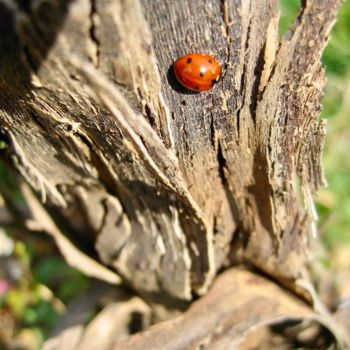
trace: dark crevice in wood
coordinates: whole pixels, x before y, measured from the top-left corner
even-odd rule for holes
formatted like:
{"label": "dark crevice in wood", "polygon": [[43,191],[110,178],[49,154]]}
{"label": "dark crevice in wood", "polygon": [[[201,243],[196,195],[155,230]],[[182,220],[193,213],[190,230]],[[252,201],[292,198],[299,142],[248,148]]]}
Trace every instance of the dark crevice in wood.
{"label": "dark crevice in wood", "polygon": [[[106,202],[107,201],[102,199],[100,203],[101,204],[103,209],[103,213],[99,227],[98,226],[96,230],[97,236],[100,233],[105,226],[106,224],[108,213],[109,212],[108,209]],[[121,215],[118,219],[119,222],[121,219]]]}
{"label": "dark crevice in wood", "polygon": [[217,142],[215,136],[215,132],[214,117],[213,113],[210,113],[210,136],[211,144],[214,150],[215,150],[217,146]]}
{"label": "dark crevice in wood", "polygon": [[133,312],[132,312],[130,316],[130,321],[128,325],[129,330],[129,334],[134,334],[140,331],[144,328],[144,321],[143,319],[144,315],[140,312],[135,312],[137,311]]}
{"label": "dark crevice in wood", "polygon": [[[242,247],[244,248],[242,249],[247,249],[249,241],[250,235],[243,232],[240,227],[237,227],[232,236],[232,238],[230,244],[230,251],[229,255],[231,261],[236,262],[236,250]],[[245,261],[245,266],[249,266],[248,261]]]}
{"label": "dark crevice in wood", "polygon": [[89,33],[91,41],[93,42],[95,47],[96,53],[96,59],[95,66],[99,68],[100,60],[100,42],[97,36],[96,29],[95,20],[97,20],[93,17],[97,16],[97,5],[96,0],[90,0],[90,12],[89,16],[90,20],[90,28]]}
{"label": "dark crevice in wood", "polygon": [[[227,64],[231,62],[231,54],[232,36],[230,35],[230,31],[229,24],[230,20],[228,16],[228,7],[227,0],[220,0],[220,12],[225,26],[225,30],[226,42],[227,43],[226,48],[226,58],[225,65],[227,66]],[[224,65],[224,69],[222,73],[221,79],[224,80],[226,76],[227,72],[227,67],[225,67]]]}
{"label": "dark crevice in wood", "polygon": [[225,173],[225,169],[227,169],[227,165],[226,160],[223,155],[222,148],[220,141],[218,142],[217,155],[218,167],[220,179],[223,186],[225,187],[227,183],[227,179]]}
{"label": "dark crevice in wood", "polygon": [[246,90],[247,88],[246,84],[246,80],[248,68],[248,56],[247,58],[249,51],[249,43],[251,31],[252,18],[250,16],[247,31],[247,35],[246,40],[244,44],[244,61],[242,69],[241,78],[240,92],[241,100],[241,106],[238,108],[236,122],[237,132],[239,136],[240,133],[240,121],[242,108],[244,107],[245,103]]}
{"label": "dark crevice in wood", "polygon": [[147,116],[148,120],[149,121],[151,126],[152,126],[154,129],[156,125],[155,122],[155,117],[153,113],[151,111],[151,109],[150,109],[148,104],[145,104],[144,109],[145,115]]}
{"label": "dark crevice in wood", "polygon": [[140,290],[136,290],[136,293],[142,297],[145,301],[151,304],[154,304],[163,305],[169,308],[177,309],[178,310],[185,311],[190,305],[191,304],[187,301],[176,298],[170,295],[163,292],[148,292]]}
{"label": "dark crevice in wood", "polygon": [[218,224],[218,217],[219,216],[215,215],[213,217],[213,233],[214,237],[219,233]]}
{"label": "dark crevice in wood", "polygon": [[302,23],[303,19],[307,6],[307,1],[309,0],[300,0],[300,3],[299,12],[295,20],[290,29],[290,37],[293,35],[297,27]]}
{"label": "dark crevice in wood", "polygon": [[44,132],[46,133],[47,131],[46,124],[41,121],[39,116],[33,111],[31,110],[32,111],[28,111],[30,115],[31,116],[33,121],[38,127],[40,129]]}
{"label": "dark crevice in wood", "polygon": [[302,329],[301,320],[288,320],[286,321],[282,321],[276,324],[272,324],[270,327],[271,332],[271,336],[276,335],[281,338],[284,337],[288,340],[290,349],[330,349],[334,348],[335,341],[334,336],[330,330],[325,327],[314,328],[315,335],[316,336],[304,339],[299,336],[300,329]]}
{"label": "dark crevice in wood", "polygon": [[227,6],[227,0],[220,0],[220,12],[222,19],[225,24],[225,33],[227,37],[229,33],[229,28],[227,22],[228,21],[227,14],[227,10],[226,12]]}
{"label": "dark crevice in wood", "polygon": [[257,60],[254,71],[254,74],[255,78],[252,87],[251,100],[249,106],[251,115],[254,123],[256,122],[256,115],[257,109],[256,111],[257,104],[261,98],[261,93],[259,93],[259,88],[264,67],[265,61],[264,57],[265,47],[266,43],[260,51]]}
{"label": "dark crevice in wood", "polygon": [[153,129],[157,130],[156,120],[155,118],[156,116],[152,112],[149,106],[143,97],[140,88],[137,88],[137,98],[139,102],[140,100],[139,107],[138,105],[140,111],[141,110],[143,115],[148,121],[150,125],[151,125]]}
{"label": "dark crevice in wood", "polygon": [[[65,237],[71,241],[73,245],[77,247],[92,258],[97,260],[98,256],[94,244],[94,236],[90,234],[88,230],[88,226],[84,222],[84,226],[82,225],[78,227],[74,220],[68,220],[69,216],[72,212],[67,213],[63,211],[62,212],[60,207],[52,205],[53,206],[48,205],[46,208],[48,213],[63,233]],[[74,219],[80,222],[84,219],[82,213],[77,210],[74,210]],[[77,203],[70,203],[69,209],[72,210]],[[78,186],[81,184],[77,183],[76,185]]]}

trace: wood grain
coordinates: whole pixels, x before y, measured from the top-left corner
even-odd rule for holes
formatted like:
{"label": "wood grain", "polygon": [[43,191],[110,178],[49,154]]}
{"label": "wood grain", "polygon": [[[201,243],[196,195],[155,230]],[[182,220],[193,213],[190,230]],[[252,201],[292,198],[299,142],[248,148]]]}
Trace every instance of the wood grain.
{"label": "wood grain", "polygon": [[[324,122],[318,120],[325,79],[320,56],[327,42],[341,0],[310,0],[303,3],[292,28],[278,44],[278,4],[277,0],[249,1],[154,0],[93,1],[33,1],[22,7],[9,0],[0,0],[0,122],[2,138],[9,144],[10,158],[18,171],[40,196],[49,209],[59,213],[56,224],[78,248],[84,249],[80,242],[84,241],[99,260],[116,271],[135,290],[151,295],[165,294],[172,298],[191,299],[193,294],[204,294],[220,268],[237,261],[253,264],[273,277],[292,283],[304,270],[311,233],[316,229],[312,195],[324,182],[320,159],[325,133]],[[181,55],[190,52],[213,53],[223,66],[222,78],[211,92],[198,94],[186,92],[177,85],[171,73],[172,62]]]}

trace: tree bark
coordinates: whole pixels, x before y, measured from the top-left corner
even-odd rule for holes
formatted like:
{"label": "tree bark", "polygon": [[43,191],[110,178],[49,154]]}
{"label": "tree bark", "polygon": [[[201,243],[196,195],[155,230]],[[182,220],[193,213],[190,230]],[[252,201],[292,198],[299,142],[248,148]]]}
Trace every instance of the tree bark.
{"label": "tree bark", "polygon": [[[316,231],[316,215],[312,196],[324,182],[320,159],[325,133],[325,121],[318,121],[325,78],[320,59],[341,0],[304,0],[292,27],[279,43],[278,25],[279,15],[278,1],[191,0],[169,1],[161,0],[31,1],[23,5],[7,0],[0,0],[0,121],[2,138],[8,143],[11,162],[22,176],[41,197],[53,221],[44,228],[55,236],[68,239],[67,243],[86,257],[71,263],[81,268],[89,258],[99,265],[92,275],[114,284],[123,281],[146,299],[191,300],[194,295],[205,295],[220,268],[239,263],[253,266],[297,292],[296,280],[305,275],[310,240]],[[172,73],[172,64],[180,56],[192,52],[213,53],[223,67],[222,77],[212,91],[205,93],[189,93],[177,85]],[[65,251],[65,243],[59,247]]]}

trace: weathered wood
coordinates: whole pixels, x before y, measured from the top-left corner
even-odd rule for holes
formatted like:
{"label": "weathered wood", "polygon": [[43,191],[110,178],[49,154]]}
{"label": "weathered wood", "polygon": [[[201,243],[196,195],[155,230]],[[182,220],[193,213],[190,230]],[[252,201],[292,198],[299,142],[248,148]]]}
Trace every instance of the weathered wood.
{"label": "weathered wood", "polygon": [[[323,182],[320,158],[324,135],[324,122],[317,121],[325,78],[319,59],[328,38],[340,0],[317,0],[304,2],[292,28],[278,45],[278,4],[277,0],[251,1],[170,1],[136,0],[114,1],[31,1],[21,8],[10,0],[1,0],[0,5],[0,119],[2,136],[10,144],[11,158],[17,169],[48,205],[60,211],[69,225],[62,227],[72,241],[93,244],[100,260],[117,271],[120,276],[138,291],[156,295],[165,292],[174,298],[191,299],[192,293],[203,294],[223,264],[241,260],[255,265],[272,276],[292,281],[302,273],[307,256],[308,240],[315,224],[312,195]],[[222,79],[211,92],[199,94],[187,93],[177,86],[171,73],[171,64],[179,55],[194,51],[213,53],[223,65]]]}
{"label": "weathered wood", "polygon": [[[155,350],[170,349],[174,350],[205,349],[225,350],[230,349],[247,349],[289,348],[281,343],[277,346],[273,342],[276,335],[270,334],[255,342],[256,336],[262,328],[268,328],[288,321],[295,324],[301,320],[313,320],[322,321],[304,304],[294,296],[288,293],[269,280],[238,268],[227,271],[220,275],[207,295],[192,304],[190,308],[180,316],[165,322],[159,323],[146,331],[132,336],[121,342],[117,342],[113,348],[115,350],[141,350],[151,348]],[[325,348],[323,342],[318,339],[320,348]],[[254,348],[251,343],[255,344]]]}
{"label": "weathered wood", "polygon": [[[116,310],[107,307],[86,329],[81,346],[109,348],[118,341],[109,337],[102,342],[91,338],[103,322],[110,322],[111,335],[117,328],[121,339],[127,335],[132,312],[137,312],[159,320],[182,312],[194,295],[206,294],[219,269],[238,262],[253,265],[296,291],[308,292],[319,315],[269,281],[240,269],[232,270],[220,276],[211,291],[180,316],[116,345],[116,348],[193,348],[198,346],[226,349],[233,344],[242,345],[243,337],[283,318],[288,321],[297,318],[317,321],[325,325],[345,347],[349,340],[326,311],[317,307],[318,303],[305,273],[310,237],[315,231],[316,216],[312,195],[324,183],[320,160],[326,125],[318,119],[325,78],[320,59],[341,0],[309,0],[302,2],[300,11],[292,27],[279,43],[278,25],[279,13],[277,0],[248,1],[222,0],[144,0],[73,0],[34,0],[26,2],[0,0],[0,137],[9,144],[7,158],[40,197],[47,210],[21,185],[32,218],[24,220],[30,230],[45,230],[54,237],[68,262],[88,274],[112,283],[125,283],[149,302],[150,308],[138,299],[122,300]],[[200,94],[187,92],[175,82],[171,64],[182,54],[198,51],[215,55],[222,65],[222,78],[212,91]],[[56,345],[73,329],[64,329],[53,340]],[[118,327],[111,319],[118,312],[124,322]],[[85,331],[81,320],[76,340]],[[164,304],[173,311],[162,310]]]}

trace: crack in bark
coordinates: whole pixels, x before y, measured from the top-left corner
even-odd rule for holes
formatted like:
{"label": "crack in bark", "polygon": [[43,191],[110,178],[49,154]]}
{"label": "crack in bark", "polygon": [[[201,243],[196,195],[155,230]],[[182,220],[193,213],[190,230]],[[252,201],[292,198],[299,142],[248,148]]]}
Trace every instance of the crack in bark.
{"label": "crack in bark", "polygon": [[216,129],[215,126],[213,113],[210,113],[210,136],[211,144],[214,150],[216,150],[217,146],[217,141],[215,139],[215,133]]}
{"label": "crack in bark", "polygon": [[227,163],[225,158],[224,157],[221,144],[220,141],[218,141],[217,152],[218,170],[220,179],[223,186],[224,187],[226,187],[228,182],[225,173],[225,169],[227,169]]}
{"label": "crack in bark", "polygon": [[96,31],[95,16],[98,16],[96,0],[90,0],[90,6],[91,4],[89,17],[90,21],[90,28],[89,32],[90,38],[94,45],[95,49],[95,57],[96,61],[94,63],[95,67],[98,68],[100,63],[100,42],[97,36]]}
{"label": "crack in bark", "polygon": [[265,61],[264,57],[265,45],[260,51],[255,67],[254,72],[255,78],[252,85],[251,100],[249,104],[249,107],[253,122],[255,125],[256,121],[257,105],[260,99],[259,88],[264,67]]}
{"label": "crack in bark", "polygon": [[154,113],[151,108],[152,108],[143,97],[141,89],[138,86],[136,90],[137,94],[137,97],[139,101],[139,107],[142,112],[142,115],[146,118],[153,129],[158,130],[159,130],[159,125],[157,125],[156,121],[156,117]]}
{"label": "crack in bark", "polygon": [[246,89],[244,89],[246,86],[246,77],[248,69],[247,62],[247,55],[249,47],[250,34],[251,30],[251,25],[252,19],[250,16],[247,31],[247,35],[244,47],[244,61],[242,69],[241,78],[240,92],[241,100],[241,106],[237,109],[236,125],[238,137],[239,137],[240,133],[240,115],[242,110],[245,105],[244,101],[245,99],[246,93]]}
{"label": "crack in bark", "polygon": [[230,63],[231,57],[231,53],[232,35],[231,37],[229,28],[231,24],[229,20],[228,9],[227,0],[220,0],[220,10],[222,18],[225,24],[225,28],[226,42],[227,43],[226,48],[226,58],[225,62],[226,66],[221,78],[223,81],[226,76],[228,67]]}

